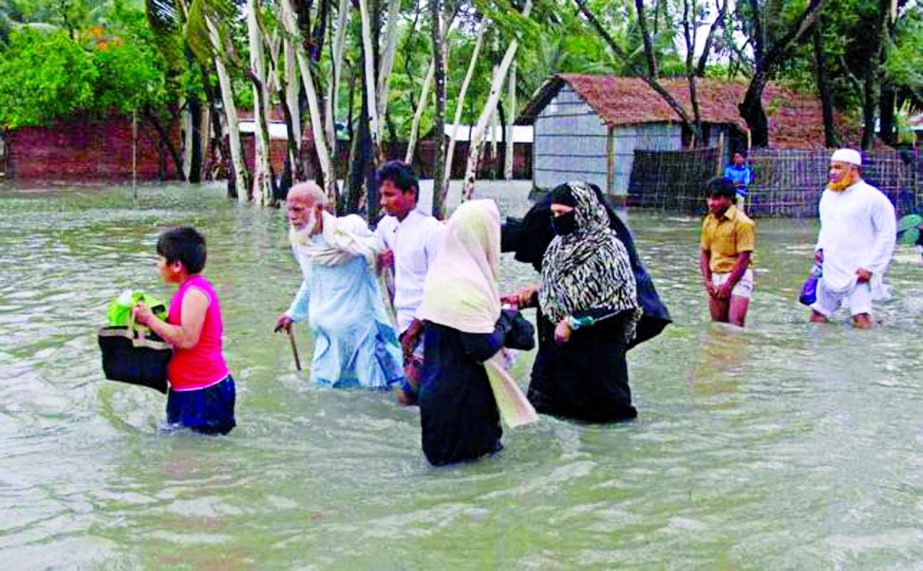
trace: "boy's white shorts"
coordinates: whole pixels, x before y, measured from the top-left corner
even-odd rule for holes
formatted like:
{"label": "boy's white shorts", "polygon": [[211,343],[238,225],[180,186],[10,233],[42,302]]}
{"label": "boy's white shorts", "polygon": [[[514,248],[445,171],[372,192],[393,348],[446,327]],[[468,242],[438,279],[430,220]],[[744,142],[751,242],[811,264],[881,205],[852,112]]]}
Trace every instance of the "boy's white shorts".
{"label": "boy's white shorts", "polygon": [[[731,295],[740,298],[751,299],[754,287],[753,272],[751,269],[747,269],[741,278],[732,289]],[[712,273],[712,283],[715,288],[719,287],[727,281],[731,274],[730,272],[727,273]]]}

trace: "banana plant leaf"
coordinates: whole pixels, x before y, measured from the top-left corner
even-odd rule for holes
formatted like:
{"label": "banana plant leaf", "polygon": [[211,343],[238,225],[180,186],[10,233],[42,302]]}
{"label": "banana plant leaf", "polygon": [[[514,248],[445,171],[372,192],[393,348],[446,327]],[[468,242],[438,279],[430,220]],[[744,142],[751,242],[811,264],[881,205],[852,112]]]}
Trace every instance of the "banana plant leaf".
{"label": "banana plant leaf", "polygon": [[899,238],[899,243],[906,245],[914,245],[920,243],[921,231],[921,226],[923,226],[923,216],[916,214],[904,215],[898,222],[897,231]]}

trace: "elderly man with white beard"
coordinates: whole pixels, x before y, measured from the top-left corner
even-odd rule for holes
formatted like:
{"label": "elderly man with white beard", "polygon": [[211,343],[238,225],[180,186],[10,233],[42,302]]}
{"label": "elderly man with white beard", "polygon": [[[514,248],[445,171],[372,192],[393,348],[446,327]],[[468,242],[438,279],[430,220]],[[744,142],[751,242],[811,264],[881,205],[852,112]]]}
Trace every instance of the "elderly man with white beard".
{"label": "elderly man with white beard", "polygon": [[276,331],[289,331],[293,323],[307,318],[314,337],[314,353],[311,369],[311,377],[317,385],[341,388],[357,387],[386,390],[403,378],[401,350],[395,332],[385,308],[375,271],[378,256],[385,249],[382,241],[371,232],[362,218],[354,215],[337,218],[326,211],[326,196],[316,183],[308,182],[291,187],[286,201],[293,252],[302,269],[303,282],[289,309],[276,320]]}
{"label": "elderly man with white beard", "polygon": [[854,327],[864,329],[872,328],[871,313],[872,301],[884,297],[883,277],[893,254],[896,240],[896,224],[895,209],[887,197],[878,189],[866,183],[861,177],[862,158],[858,151],[850,149],[838,149],[831,157],[828,185],[824,191],[819,206],[821,228],[815,250],[815,260],[822,265],[822,276],[818,282],[816,302],[811,305],[811,322],[826,322],[845,300],[848,304]]}

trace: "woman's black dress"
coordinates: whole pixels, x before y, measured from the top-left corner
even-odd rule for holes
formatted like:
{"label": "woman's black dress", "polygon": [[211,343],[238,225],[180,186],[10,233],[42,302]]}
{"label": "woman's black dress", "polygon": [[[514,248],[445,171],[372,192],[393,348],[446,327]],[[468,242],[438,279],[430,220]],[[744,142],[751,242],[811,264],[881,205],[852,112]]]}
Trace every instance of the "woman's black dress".
{"label": "woman's black dress", "polygon": [[631,403],[624,332],[626,318],[623,313],[602,320],[591,326],[573,331],[567,343],[557,344],[554,339],[554,324],[539,314],[539,349],[533,366],[528,398],[539,413],[596,423],[629,420],[637,417],[637,412]]}
{"label": "woman's black dress", "polygon": [[500,350],[509,327],[508,322],[501,317],[493,334],[465,333],[453,328],[425,321],[423,378],[419,398],[421,412],[422,448],[429,462],[437,466],[475,459],[500,450],[502,433],[498,410],[483,363]]}

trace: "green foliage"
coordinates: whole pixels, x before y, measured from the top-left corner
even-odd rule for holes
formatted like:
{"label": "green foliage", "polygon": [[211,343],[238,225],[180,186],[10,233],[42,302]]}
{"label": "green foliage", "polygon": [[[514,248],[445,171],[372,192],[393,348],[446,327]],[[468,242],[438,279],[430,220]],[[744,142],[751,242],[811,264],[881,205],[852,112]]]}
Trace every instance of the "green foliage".
{"label": "green foliage", "polygon": [[54,120],[92,107],[94,102],[94,87],[99,75],[91,54],[72,40],[62,31],[45,34],[26,28],[11,33],[10,44],[0,52],[0,125],[9,128],[45,124]]}
{"label": "green foliage", "polygon": [[923,40],[923,14],[919,11],[913,11],[898,23],[893,45],[889,46],[886,67],[887,72],[896,84],[918,94],[917,98],[923,100]]}
{"label": "green foliage", "polygon": [[[43,33],[25,25],[13,32],[0,60],[0,125],[10,128],[46,124],[77,114],[103,115],[115,111],[127,113],[147,105],[157,107],[176,99],[177,93],[168,93],[166,66],[154,43],[141,12],[117,1],[104,11],[96,11],[98,23],[71,36],[69,32],[59,28]],[[185,79],[181,76],[175,83],[181,86]]]}
{"label": "green foliage", "polygon": [[127,43],[114,40],[103,47],[98,44],[94,50],[93,59],[98,72],[98,78],[94,87],[96,98],[93,109],[103,112],[115,110],[128,113],[147,104],[157,104],[165,99],[165,72],[157,53],[143,43]]}

